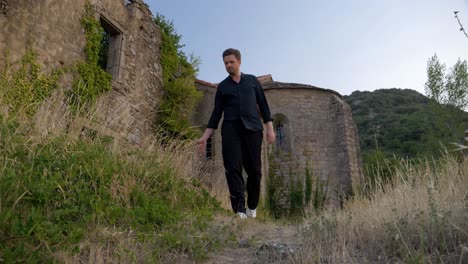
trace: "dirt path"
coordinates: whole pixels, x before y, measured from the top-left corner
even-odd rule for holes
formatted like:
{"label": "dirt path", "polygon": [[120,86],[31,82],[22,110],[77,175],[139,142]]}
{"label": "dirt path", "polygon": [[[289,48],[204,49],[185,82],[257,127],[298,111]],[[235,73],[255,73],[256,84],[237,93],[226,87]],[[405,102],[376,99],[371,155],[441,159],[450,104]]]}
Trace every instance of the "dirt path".
{"label": "dirt path", "polygon": [[298,232],[298,227],[293,225],[288,225],[262,221],[260,218],[243,220],[225,216],[217,216],[214,221],[220,230],[225,230],[229,235],[221,246],[221,250],[210,254],[209,259],[206,263],[215,264],[226,264],[233,263],[238,264],[251,263],[256,264],[267,263],[271,264],[278,263],[294,263],[292,257],[298,242],[297,236]]}

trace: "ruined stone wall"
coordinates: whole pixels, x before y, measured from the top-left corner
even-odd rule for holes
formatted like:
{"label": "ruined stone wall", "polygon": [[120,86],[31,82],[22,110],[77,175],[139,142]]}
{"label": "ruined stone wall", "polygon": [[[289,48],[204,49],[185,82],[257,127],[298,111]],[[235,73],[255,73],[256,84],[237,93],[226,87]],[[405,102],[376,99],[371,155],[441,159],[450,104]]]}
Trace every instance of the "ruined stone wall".
{"label": "ruined stone wall", "polygon": [[352,189],[353,184],[358,184],[362,177],[357,136],[349,107],[336,92],[304,85],[298,85],[275,83],[264,87],[273,117],[285,120],[283,129],[285,136],[284,141],[286,146],[280,153],[275,155],[279,168],[275,173],[286,176],[284,180],[287,186],[290,174],[300,178],[305,176],[306,166],[310,168],[314,176],[319,178],[326,185],[327,203],[335,206],[339,205],[340,198]]}
{"label": "ruined stone wall", "polygon": [[[89,0],[96,10],[96,18],[103,19],[119,32],[119,38],[114,47],[112,75],[113,75],[113,90],[102,96],[99,103],[99,121],[95,123],[96,128],[103,133],[129,140],[133,143],[140,144],[143,137],[151,133],[151,127],[156,117],[156,110],[162,96],[162,70],[159,63],[160,33],[147,6],[140,0],[126,1],[104,0]],[[9,51],[12,61],[18,61],[29,48],[36,52],[38,62],[42,65],[44,70],[49,71],[58,67],[68,67],[85,58],[83,49],[86,43],[84,32],[80,22],[85,10],[85,0],[24,0],[8,1],[2,0],[0,18],[0,52]],[[64,85],[64,89],[70,88],[71,80]]]}
{"label": "ruined stone wall", "polygon": [[[206,128],[208,122],[211,116],[212,111],[214,107],[214,100],[216,92],[216,87],[207,86],[202,84],[197,84],[197,89],[203,92],[203,96],[201,100],[195,109],[195,110],[191,117],[191,123],[199,126],[200,131],[203,132]],[[221,147],[221,135],[220,130],[223,119],[221,118],[218,129],[212,136],[213,138],[213,155],[218,163],[222,162]]]}
{"label": "ruined stone wall", "polygon": [[70,65],[74,62],[84,57],[83,50],[85,43],[85,38],[81,27],[80,20],[84,10],[84,1],[79,1],[29,0],[16,0],[18,1],[2,1],[2,7],[5,2],[8,7],[5,13],[0,15],[0,50],[3,57],[3,52],[7,49],[11,52],[11,60],[15,61],[19,60],[28,48],[32,48],[38,55],[38,62],[45,66],[46,70],[63,65]]}
{"label": "ruined stone wall", "polygon": [[336,155],[338,163],[338,170],[337,175],[344,175],[337,178],[334,183],[338,191],[342,193],[347,194],[353,192],[352,187],[362,183],[363,179],[362,164],[360,149],[359,145],[358,130],[352,118],[352,111],[350,106],[345,101],[338,97],[332,97],[330,104],[330,113],[332,113],[332,119],[336,120],[335,125],[335,143],[337,147],[337,153]]}
{"label": "ruined stone wall", "polygon": [[101,102],[105,110],[103,114],[105,127],[112,127],[114,131],[119,131],[120,135],[135,144],[141,144],[142,140],[146,135],[150,134],[157,115],[157,109],[162,97],[162,68],[160,64],[160,51],[161,39],[159,29],[153,21],[153,17],[147,6],[140,1],[133,1],[125,6],[122,1],[106,0],[94,0],[95,4],[99,13],[123,28],[123,36],[121,52],[120,70],[113,83],[113,92],[106,95]]}
{"label": "ruined stone wall", "polygon": [[194,112],[190,119],[193,124],[206,125],[211,115],[211,113],[214,107],[214,100],[216,92],[216,87],[209,84],[196,83],[196,88],[204,93],[202,98],[196,107]]}

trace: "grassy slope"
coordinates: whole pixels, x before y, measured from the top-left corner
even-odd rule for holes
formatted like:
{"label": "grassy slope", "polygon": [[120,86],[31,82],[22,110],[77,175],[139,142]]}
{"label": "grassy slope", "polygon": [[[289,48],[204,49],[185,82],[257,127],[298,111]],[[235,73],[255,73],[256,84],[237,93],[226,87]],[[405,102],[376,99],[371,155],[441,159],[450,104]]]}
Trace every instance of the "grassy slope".
{"label": "grassy slope", "polygon": [[182,259],[203,259],[215,240],[205,233],[218,203],[200,186],[197,176],[201,172],[184,145],[177,145],[162,147],[155,141],[144,150],[131,149],[127,146],[110,150],[111,143],[105,140],[76,139],[66,135],[57,135],[46,137],[38,137],[31,126],[1,117],[0,125],[0,259],[7,262],[43,262],[47,261],[100,262],[158,262],[176,255]]}

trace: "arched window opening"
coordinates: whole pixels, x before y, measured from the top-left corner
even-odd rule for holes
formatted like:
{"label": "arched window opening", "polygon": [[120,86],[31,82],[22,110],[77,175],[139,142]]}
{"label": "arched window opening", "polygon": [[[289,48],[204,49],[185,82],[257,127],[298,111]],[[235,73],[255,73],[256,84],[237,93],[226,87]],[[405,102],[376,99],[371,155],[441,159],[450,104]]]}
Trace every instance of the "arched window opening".
{"label": "arched window opening", "polygon": [[291,152],[292,148],[291,147],[291,142],[292,144],[291,137],[292,133],[291,132],[291,126],[287,117],[283,114],[276,114],[273,116],[274,122],[274,127],[276,134],[276,143],[275,147],[277,151],[282,152]]}
{"label": "arched window opening", "polygon": [[285,138],[284,131],[284,125],[280,122],[282,121],[278,121],[277,123],[276,121],[276,144],[277,148],[283,148],[284,142],[284,136]]}

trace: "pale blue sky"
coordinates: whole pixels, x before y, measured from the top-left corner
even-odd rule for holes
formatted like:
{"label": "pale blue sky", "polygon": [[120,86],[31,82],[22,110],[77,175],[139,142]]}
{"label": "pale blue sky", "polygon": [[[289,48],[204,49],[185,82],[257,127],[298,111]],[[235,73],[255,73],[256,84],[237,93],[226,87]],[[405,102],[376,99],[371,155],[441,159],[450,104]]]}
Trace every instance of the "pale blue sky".
{"label": "pale blue sky", "polygon": [[210,82],[217,83],[226,77],[221,55],[225,49],[231,47],[240,49],[242,53],[242,72],[258,75],[272,74],[274,81],[302,83],[335,90],[343,95],[347,95],[356,90],[373,90],[383,88],[409,88],[424,93],[427,60],[435,53],[450,68],[458,58],[468,59],[468,40],[459,30],[459,26],[452,11],[458,10],[461,21],[468,31],[468,0],[317,0],[240,0],[236,1],[214,0],[185,1],[179,0],[145,0],[155,16],[157,12],[173,21],[178,34],[182,36],[182,43],[186,45],[183,50],[188,54],[193,53],[202,59],[198,78]]}

